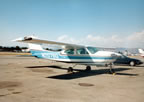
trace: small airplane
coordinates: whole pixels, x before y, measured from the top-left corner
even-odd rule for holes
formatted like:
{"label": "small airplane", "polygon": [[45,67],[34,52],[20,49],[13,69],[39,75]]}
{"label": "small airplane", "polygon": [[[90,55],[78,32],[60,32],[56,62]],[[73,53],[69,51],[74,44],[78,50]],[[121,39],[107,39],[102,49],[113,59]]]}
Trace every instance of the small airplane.
{"label": "small airplane", "polygon": [[138,49],[138,50],[142,57],[144,57],[144,51],[142,49]]}
{"label": "small airplane", "polygon": [[[19,38],[12,41],[28,43],[31,54],[36,57],[39,58],[47,59],[55,61],[68,63],[72,63],[76,65],[85,65],[86,67],[86,71],[90,71],[91,70],[91,66],[104,66],[109,65],[110,67],[110,73],[113,74],[115,73],[112,67],[113,63],[117,58],[119,55],[119,54],[114,52],[108,51],[102,51],[95,47],[87,46],[72,44],[65,43],[52,41],[42,40],[37,38],[33,36],[27,36],[23,38]],[[60,51],[49,51],[42,48],[41,44],[47,44],[58,45],[62,47],[62,50]],[[73,72],[73,67],[69,67],[68,70],[68,72]]]}

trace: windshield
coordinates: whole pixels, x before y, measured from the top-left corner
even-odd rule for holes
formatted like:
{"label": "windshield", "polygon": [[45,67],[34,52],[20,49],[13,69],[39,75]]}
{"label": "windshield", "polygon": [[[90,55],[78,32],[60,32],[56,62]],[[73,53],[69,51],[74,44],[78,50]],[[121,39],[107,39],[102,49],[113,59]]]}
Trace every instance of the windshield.
{"label": "windshield", "polygon": [[94,47],[87,47],[87,48],[91,54],[95,54],[98,50],[98,48]]}

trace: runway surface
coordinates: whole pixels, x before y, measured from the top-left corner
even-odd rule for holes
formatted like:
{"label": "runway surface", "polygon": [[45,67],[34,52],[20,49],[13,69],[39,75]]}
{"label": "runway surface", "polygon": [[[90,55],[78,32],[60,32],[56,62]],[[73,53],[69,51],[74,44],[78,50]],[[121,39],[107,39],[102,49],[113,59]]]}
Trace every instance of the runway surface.
{"label": "runway surface", "polygon": [[[0,59],[0,102],[143,102],[144,98],[144,65],[134,67],[126,66],[115,66],[115,70],[117,74],[115,75],[108,74],[108,67],[97,67],[93,66],[92,71],[88,72],[84,71],[86,67],[80,65],[76,66],[73,74],[71,73],[67,73],[67,68],[72,64],[67,64],[50,61],[49,60],[37,59],[33,57],[28,56],[8,55],[6,56],[1,54]],[[144,62],[144,58],[138,57],[136,58],[141,58]]]}

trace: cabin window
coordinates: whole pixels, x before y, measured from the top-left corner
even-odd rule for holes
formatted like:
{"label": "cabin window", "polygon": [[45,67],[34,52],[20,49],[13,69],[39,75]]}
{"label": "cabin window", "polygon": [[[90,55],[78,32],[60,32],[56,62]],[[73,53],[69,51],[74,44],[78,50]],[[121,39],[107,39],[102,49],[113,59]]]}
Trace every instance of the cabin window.
{"label": "cabin window", "polygon": [[67,54],[74,54],[74,49],[69,49],[64,52]]}
{"label": "cabin window", "polygon": [[98,50],[96,47],[87,47],[87,48],[91,54],[95,54]]}
{"label": "cabin window", "polygon": [[88,54],[88,52],[84,49],[86,48],[79,48],[81,49],[77,49],[76,53],[79,54]]}

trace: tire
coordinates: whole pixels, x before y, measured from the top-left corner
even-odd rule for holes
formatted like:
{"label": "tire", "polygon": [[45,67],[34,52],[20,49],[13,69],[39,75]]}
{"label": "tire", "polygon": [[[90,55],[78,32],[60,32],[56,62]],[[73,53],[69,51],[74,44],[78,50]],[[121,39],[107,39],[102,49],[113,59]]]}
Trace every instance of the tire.
{"label": "tire", "polygon": [[91,71],[91,67],[89,66],[87,66],[86,69],[86,71]]}
{"label": "tire", "polygon": [[68,73],[71,72],[73,72],[73,68],[71,67],[68,68]]}
{"label": "tire", "polygon": [[133,61],[131,61],[130,64],[130,66],[135,66],[135,62]]}
{"label": "tire", "polygon": [[105,64],[105,67],[108,67],[108,64]]}

